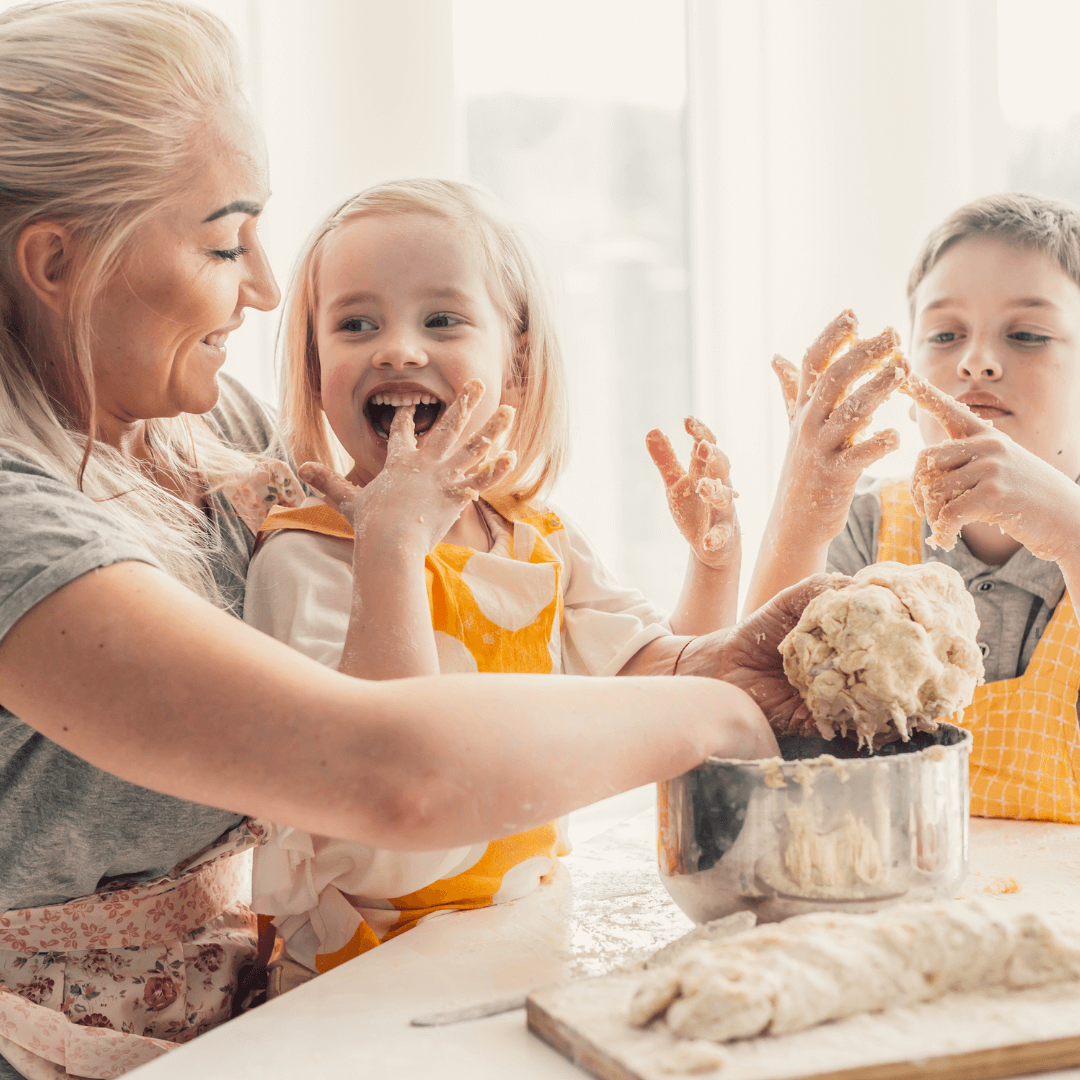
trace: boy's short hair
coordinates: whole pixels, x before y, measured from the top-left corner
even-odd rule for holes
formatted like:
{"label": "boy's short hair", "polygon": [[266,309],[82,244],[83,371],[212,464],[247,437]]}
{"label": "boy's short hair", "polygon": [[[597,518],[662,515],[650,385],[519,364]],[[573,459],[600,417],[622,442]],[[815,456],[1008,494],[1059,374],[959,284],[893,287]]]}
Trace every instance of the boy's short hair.
{"label": "boy's short hair", "polygon": [[1052,258],[1075,283],[1080,287],[1080,210],[1068,203],[1037,194],[1009,192],[986,196],[969,203],[956,210],[928,235],[911,270],[907,290],[910,317],[914,317],[915,293],[920,283],[950,247],[972,235],[986,235],[1000,238],[1017,246],[1040,252]]}

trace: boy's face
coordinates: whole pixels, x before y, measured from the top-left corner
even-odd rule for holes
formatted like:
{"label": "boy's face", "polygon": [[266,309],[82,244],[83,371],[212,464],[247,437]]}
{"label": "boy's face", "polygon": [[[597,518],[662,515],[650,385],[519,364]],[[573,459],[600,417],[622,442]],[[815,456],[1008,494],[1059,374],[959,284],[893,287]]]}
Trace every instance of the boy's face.
{"label": "boy's face", "polygon": [[[1080,289],[1050,256],[992,237],[967,237],[948,250],[917,288],[912,337],[913,369],[1036,455],[1073,478],[1080,476]],[[930,445],[945,440],[945,431],[931,418],[920,412],[919,421],[924,441]]]}

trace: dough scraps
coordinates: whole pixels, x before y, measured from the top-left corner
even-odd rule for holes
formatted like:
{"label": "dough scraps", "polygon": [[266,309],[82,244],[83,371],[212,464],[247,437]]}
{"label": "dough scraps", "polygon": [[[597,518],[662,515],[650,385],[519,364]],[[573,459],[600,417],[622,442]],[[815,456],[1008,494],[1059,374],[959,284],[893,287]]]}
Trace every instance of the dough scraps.
{"label": "dough scraps", "polygon": [[823,738],[830,739],[852,728],[860,746],[878,747],[898,737],[907,742],[913,730],[935,731],[940,720],[970,703],[975,686],[983,681],[982,657],[976,641],[979,623],[972,600],[959,573],[940,562],[911,566],[883,561],[856,572],[851,586],[819,593],[806,607],[799,622],[780,644],[785,673],[804,699]]}
{"label": "dough scraps", "polygon": [[869,916],[822,912],[794,917],[781,924],[768,924],[725,939],[697,943],[671,966],[644,972],[629,1009],[630,1024],[641,1028],[662,1014],[672,1034],[685,1039],[730,1040],[791,1033],[853,1014],[930,1001],[952,992],[969,992],[996,987],[1018,989],[1080,979],[1080,931],[1030,912],[999,914],[974,901],[897,906]]}

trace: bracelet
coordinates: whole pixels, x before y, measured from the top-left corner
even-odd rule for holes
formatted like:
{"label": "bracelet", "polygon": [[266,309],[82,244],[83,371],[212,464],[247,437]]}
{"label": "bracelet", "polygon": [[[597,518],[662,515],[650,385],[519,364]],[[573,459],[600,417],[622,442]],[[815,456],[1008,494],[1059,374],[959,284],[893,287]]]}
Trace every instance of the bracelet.
{"label": "bracelet", "polygon": [[690,637],[684,644],[677,655],[673,666],[672,675],[674,677],[677,673],[678,664],[683,654],[687,648],[695,639],[694,637]]}

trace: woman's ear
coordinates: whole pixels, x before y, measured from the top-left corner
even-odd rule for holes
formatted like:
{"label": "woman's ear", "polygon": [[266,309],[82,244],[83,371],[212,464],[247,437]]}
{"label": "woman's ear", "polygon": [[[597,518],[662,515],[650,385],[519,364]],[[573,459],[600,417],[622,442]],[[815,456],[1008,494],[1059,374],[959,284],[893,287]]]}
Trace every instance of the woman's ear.
{"label": "woman's ear", "polygon": [[56,222],[42,220],[33,222],[23,229],[16,242],[15,254],[17,268],[26,284],[41,303],[58,315],[64,315],[67,309],[68,273],[75,239],[66,227]]}

